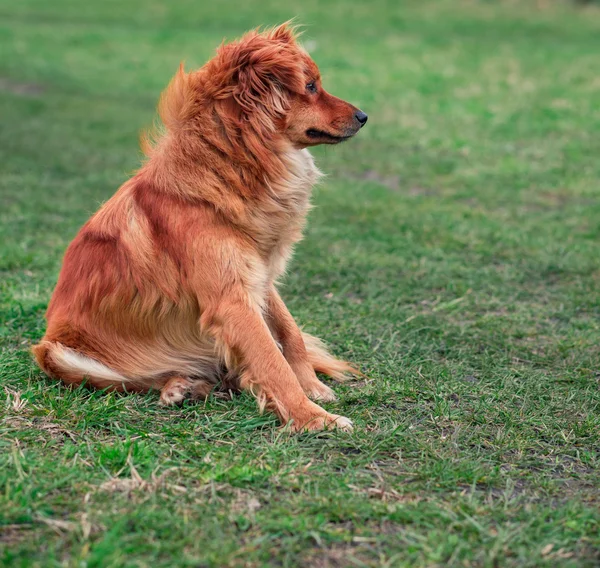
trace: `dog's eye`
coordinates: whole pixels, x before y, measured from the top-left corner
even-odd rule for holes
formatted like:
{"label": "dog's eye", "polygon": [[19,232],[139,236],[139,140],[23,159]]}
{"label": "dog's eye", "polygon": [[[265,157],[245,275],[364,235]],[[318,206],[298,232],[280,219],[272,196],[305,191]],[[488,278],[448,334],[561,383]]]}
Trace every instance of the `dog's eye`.
{"label": "dog's eye", "polygon": [[311,82],[306,85],[306,89],[311,93],[317,93],[317,88],[315,82]]}

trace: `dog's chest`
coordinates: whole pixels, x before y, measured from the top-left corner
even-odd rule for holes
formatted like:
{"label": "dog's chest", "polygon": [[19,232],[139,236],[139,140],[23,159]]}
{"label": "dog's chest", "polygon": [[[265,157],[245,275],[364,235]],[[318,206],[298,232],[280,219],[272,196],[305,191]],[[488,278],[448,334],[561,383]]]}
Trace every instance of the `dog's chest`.
{"label": "dog's chest", "polygon": [[293,245],[302,238],[302,233],[310,206],[311,191],[321,174],[315,165],[312,157],[308,150],[296,150],[287,154],[288,171],[286,177],[271,186],[271,195],[268,205],[262,212],[261,219],[263,242],[268,271],[271,279],[277,278],[285,270],[285,266],[291,254]]}

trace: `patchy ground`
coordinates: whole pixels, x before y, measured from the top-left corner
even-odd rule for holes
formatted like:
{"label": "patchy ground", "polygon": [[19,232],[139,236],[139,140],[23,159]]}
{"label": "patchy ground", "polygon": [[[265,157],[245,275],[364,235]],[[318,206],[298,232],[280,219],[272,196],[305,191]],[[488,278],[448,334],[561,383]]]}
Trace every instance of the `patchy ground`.
{"label": "patchy ground", "polygon": [[[559,2],[387,1],[220,2],[133,0],[82,3],[23,0],[0,7],[0,344],[0,564],[8,566],[482,566],[596,566],[600,561],[600,389],[600,137],[600,11]],[[289,436],[270,415],[259,416],[249,395],[168,409],[157,406],[158,395],[122,396],[67,389],[42,378],[27,350],[43,334],[43,316],[66,246],[79,227],[139,163],[138,131],[152,122],[155,102],[182,58],[190,68],[208,59],[224,35],[232,39],[254,25],[279,23],[295,15],[308,26],[304,36],[330,90],[369,112],[369,124],[353,142],[313,152],[328,177],[317,191],[306,240],[300,246],[282,294],[305,328],[327,339],[336,353],[355,361],[370,378],[336,388],[341,400],[327,407],[354,420],[356,432]]]}

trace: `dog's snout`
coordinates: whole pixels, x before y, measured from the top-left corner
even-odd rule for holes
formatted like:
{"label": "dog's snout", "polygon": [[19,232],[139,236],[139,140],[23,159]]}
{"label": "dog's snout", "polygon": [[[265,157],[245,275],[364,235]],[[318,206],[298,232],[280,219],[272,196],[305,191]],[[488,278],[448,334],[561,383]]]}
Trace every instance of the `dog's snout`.
{"label": "dog's snout", "polygon": [[362,111],[358,110],[355,114],[355,118],[357,119],[360,124],[361,129],[364,125],[365,125],[368,119],[368,115]]}

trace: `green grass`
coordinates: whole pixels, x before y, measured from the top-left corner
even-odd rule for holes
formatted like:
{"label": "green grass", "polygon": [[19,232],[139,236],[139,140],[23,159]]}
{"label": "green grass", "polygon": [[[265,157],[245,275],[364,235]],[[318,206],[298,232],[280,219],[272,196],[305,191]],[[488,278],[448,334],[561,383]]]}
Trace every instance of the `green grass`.
{"label": "green grass", "polygon": [[[545,566],[596,566],[600,561],[600,196],[600,146],[600,9],[553,2],[331,0],[218,2],[139,0],[84,2],[73,0],[0,0],[0,389],[0,564],[8,566]],[[64,249],[85,220],[139,164],[138,132],[153,121],[155,101],[182,58],[189,68],[203,64],[224,36],[232,39],[253,26],[282,22],[293,16],[307,25],[305,39],[321,68],[327,89],[369,112],[369,123],[356,139],[339,147],[315,149],[316,162],[329,175],[315,194],[316,206],[282,292],[297,321],[329,342],[336,353],[358,363],[370,379],[336,388],[341,400],[326,407],[355,421],[356,432],[288,435],[270,415],[258,415],[254,401],[246,395],[173,409],[158,408],[156,394],[125,396],[68,389],[45,379],[33,364],[27,348],[43,335],[45,309],[57,277]]]}

